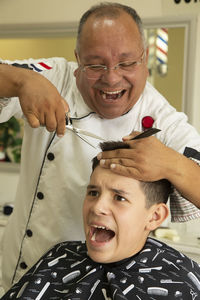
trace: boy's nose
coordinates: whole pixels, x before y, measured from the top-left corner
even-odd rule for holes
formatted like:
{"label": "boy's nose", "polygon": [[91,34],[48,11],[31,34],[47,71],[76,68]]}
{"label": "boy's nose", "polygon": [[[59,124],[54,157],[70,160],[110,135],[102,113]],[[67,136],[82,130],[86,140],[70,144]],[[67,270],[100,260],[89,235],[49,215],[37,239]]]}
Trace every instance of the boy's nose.
{"label": "boy's nose", "polygon": [[98,215],[108,215],[110,212],[109,203],[107,197],[103,196],[99,197],[101,198],[98,198],[93,206],[93,212]]}

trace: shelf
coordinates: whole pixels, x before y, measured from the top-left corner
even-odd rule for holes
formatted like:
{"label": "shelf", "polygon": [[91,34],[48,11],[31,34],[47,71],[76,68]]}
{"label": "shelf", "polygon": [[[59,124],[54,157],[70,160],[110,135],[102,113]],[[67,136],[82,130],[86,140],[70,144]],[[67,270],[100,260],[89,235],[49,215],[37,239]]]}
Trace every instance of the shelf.
{"label": "shelf", "polygon": [[19,173],[20,169],[20,163],[4,162],[0,162],[0,172],[4,173],[3,172],[15,173]]}

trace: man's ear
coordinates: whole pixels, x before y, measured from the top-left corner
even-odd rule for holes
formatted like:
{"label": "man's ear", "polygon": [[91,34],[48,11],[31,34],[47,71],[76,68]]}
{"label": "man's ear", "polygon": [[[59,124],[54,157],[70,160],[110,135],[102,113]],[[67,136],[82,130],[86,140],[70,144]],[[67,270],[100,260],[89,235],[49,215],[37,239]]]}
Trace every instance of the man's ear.
{"label": "man's ear", "polygon": [[[76,58],[78,64],[79,64],[78,59],[78,55],[76,49],[74,50],[74,54]],[[76,77],[79,67],[78,69],[78,66],[76,70],[75,68],[74,75]]]}
{"label": "man's ear", "polygon": [[145,63],[147,64],[148,63],[149,51],[149,47],[147,47],[145,51],[146,51],[145,58]]}
{"label": "man's ear", "polygon": [[74,51],[74,54],[76,58],[76,59],[78,63],[78,58],[76,48]]}
{"label": "man's ear", "polygon": [[144,63],[146,67],[147,75],[148,77],[149,75],[148,61],[149,53],[149,48],[147,47],[145,51],[146,53],[145,54],[145,58]]}
{"label": "man's ear", "polygon": [[169,211],[168,206],[164,203],[160,203],[158,204],[153,205],[150,208],[149,218],[146,224],[146,229],[149,231],[155,230],[158,226],[159,227],[168,216],[169,215]]}

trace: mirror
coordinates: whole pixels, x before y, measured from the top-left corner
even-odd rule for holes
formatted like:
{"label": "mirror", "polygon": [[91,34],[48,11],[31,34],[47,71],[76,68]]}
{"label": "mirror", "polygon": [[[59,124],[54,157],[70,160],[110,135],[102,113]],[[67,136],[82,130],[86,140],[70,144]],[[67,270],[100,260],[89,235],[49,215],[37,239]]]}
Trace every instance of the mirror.
{"label": "mirror", "polygon": [[149,48],[149,58],[148,63],[149,73],[149,77],[148,81],[169,101],[171,105],[175,107],[179,111],[183,111],[183,102],[182,104],[183,92],[182,88],[183,84],[183,76],[184,54],[185,32],[185,28],[183,27],[161,28],[149,28],[145,30],[146,38],[148,42]]}

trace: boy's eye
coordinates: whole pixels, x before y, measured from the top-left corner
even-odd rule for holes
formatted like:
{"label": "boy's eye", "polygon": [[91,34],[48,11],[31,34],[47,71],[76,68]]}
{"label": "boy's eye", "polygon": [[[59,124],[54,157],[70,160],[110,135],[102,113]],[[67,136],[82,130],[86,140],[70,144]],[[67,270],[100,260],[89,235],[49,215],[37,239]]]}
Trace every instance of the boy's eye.
{"label": "boy's eye", "polygon": [[99,191],[93,190],[89,190],[87,194],[92,197],[97,197],[99,193],[97,192]]}
{"label": "boy's eye", "polygon": [[126,198],[122,197],[124,196],[119,195],[115,195],[115,200],[120,201],[126,201]]}

